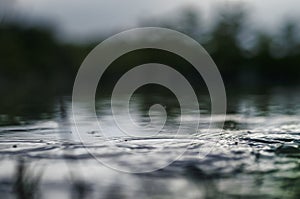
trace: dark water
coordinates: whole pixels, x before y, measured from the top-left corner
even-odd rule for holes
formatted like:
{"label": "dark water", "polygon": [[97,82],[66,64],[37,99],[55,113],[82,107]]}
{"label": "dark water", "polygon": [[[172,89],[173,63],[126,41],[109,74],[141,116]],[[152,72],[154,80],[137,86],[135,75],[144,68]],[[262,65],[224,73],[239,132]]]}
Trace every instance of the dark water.
{"label": "dark water", "polygon": [[[148,105],[157,100],[165,103],[168,115],[165,128],[154,135],[127,136],[121,135],[117,128],[113,125],[110,113],[109,100],[100,98],[97,102],[96,108],[98,117],[102,119],[102,130],[88,118],[91,110],[82,105],[78,105],[82,118],[76,126],[86,133],[79,139],[72,116],[72,105],[70,96],[51,97],[47,96],[31,97],[26,94],[17,98],[1,99],[0,132],[0,198],[7,198],[122,198],[300,198],[300,96],[297,89],[272,89],[253,94],[237,93],[228,97],[228,112],[223,130],[216,128],[211,130],[211,134],[204,136],[202,132],[207,128],[210,120],[209,113],[209,98],[204,96],[201,102],[201,118],[198,131],[190,134],[189,123],[195,121],[193,110],[183,118],[186,123],[186,134],[174,136],[174,131],[179,126],[178,118],[180,113],[174,101],[168,98],[150,97],[138,97],[133,100],[131,108],[132,119],[138,124],[146,126],[149,121],[147,113]],[[163,119],[160,112],[154,112],[153,123],[159,125]],[[146,168],[161,168],[152,172],[140,173],[131,173]],[[218,117],[214,117],[214,123],[218,123]],[[120,99],[120,109],[122,109],[122,99]],[[127,116],[120,113],[120,118]],[[132,172],[121,172],[117,169],[125,171]],[[81,143],[82,138],[86,143]]]}

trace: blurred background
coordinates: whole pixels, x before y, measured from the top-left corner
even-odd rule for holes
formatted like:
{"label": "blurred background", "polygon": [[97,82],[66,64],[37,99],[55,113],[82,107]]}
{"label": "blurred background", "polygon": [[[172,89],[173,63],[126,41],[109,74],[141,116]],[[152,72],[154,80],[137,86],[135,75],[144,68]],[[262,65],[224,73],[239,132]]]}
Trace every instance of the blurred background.
{"label": "blurred background", "polygon": [[[90,198],[88,194],[99,192],[106,198],[154,198],[200,198],[244,198],[299,198],[300,170],[299,160],[300,148],[300,128],[299,124],[300,104],[299,88],[300,82],[300,0],[159,0],[146,1],[136,0],[88,0],[0,0],[0,162],[0,193],[7,198],[40,198],[37,194],[41,178],[28,172],[27,164],[33,162],[40,166],[51,165],[44,179],[48,180],[44,196],[63,198]],[[89,158],[78,145],[62,142],[61,139],[69,136],[73,124],[70,119],[72,86],[81,63],[91,50],[102,41],[115,34],[128,29],[149,26],[170,28],[186,34],[202,44],[213,59],[222,75],[228,96],[228,107],[224,130],[230,134],[217,149],[221,149],[206,160],[200,160],[192,153],[183,161],[176,162],[165,170],[139,176],[120,174],[103,167],[98,174],[86,172],[91,177],[100,178],[85,181],[73,165],[73,160],[85,160]],[[142,120],[150,105],[154,102],[166,101],[168,106],[176,105],[171,111],[174,121],[178,115],[177,104],[168,96],[159,98],[140,97],[135,102],[140,105],[135,112]],[[145,51],[121,59],[115,64],[121,66],[132,63],[139,63],[139,60],[164,59],[164,63],[176,64],[174,58],[149,51]],[[108,84],[107,89],[125,71],[113,66],[102,80]],[[110,108],[105,100],[100,100],[96,108],[105,117]],[[210,101],[207,96],[202,98],[204,116],[209,110]],[[185,74],[193,79],[193,71],[180,62],[185,69]],[[95,135],[95,129],[84,123],[87,133]],[[62,190],[67,183],[70,188],[70,197]],[[130,149],[140,149],[136,145],[126,141]],[[64,157],[71,166],[69,167],[60,162]],[[68,173],[68,183],[61,177]],[[86,163],[87,168],[100,166]],[[60,135],[53,139],[53,132]],[[99,155],[107,156],[107,150]],[[134,185],[128,187],[127,180]],[[188,190],[191,195],[184,195]],[[176,127],[175,122],[169,124]],[[160,177],[166,177],[166,182]]]}
{"label": "blurred background", "polygon": [[[186,1],[174,0],[144,2],[133,0],[121,1],[113,0],[109,2],[105,1],[93,0],[86,2],[79,0],[66,0],[62,1],[54,0],[0,0],[0,57],[0,89],[2,93],[1,104],[1,113],[10,115],[14,110],[17,115],[24,114],[24,104],[31,104],[32,100],[50,101],[53,96],[71,94],[72,87],[77,71],[85,57],[95,46],[108,37],[121,31],[132,28],[149,26],[164,27],[174,29],[184,33],[198,41],[209,53],[221,72],[228,93],[239,91],[252,92],[265,92],[271,87],[284,87],[284,90],[299,85],[300,65],[299,13],[297,9],[300,5],[298,0],[276,1],[242,0],[190,0]],[[110,70],[110,77],[116,75],[117,71]],[[151,57],[151,52],[139,56]],[[27,117],[32,117],[33,113],[29,113]],[[186,71],[187,75],[192,71]]]}
{"label": "blurred background", "polygon": [[70,86],[81,63],[90,50],[103,40],[110,36],[123,30],[138,27],[150,26],[165,27],[177,30],[190,36],[201,43],[213,58],[224,78],[227,86],[232,85],[259,87],[269,85],[286,85],[298,83],[300,70],[298,66],[300,60],[299,56],[300,52],[299,37],[299,13],[297,9],[300,5],[297,0],[278,1],[216,0],[192,1],[159,1],[143,2],[131,0],[121,2],[116,0],[104,1],[92,0],[87,3],[79,0],[68,0],[62,1],[44,0],[40,1],[32,0],[0,0],[1,34],[1,58],[0,79],[2,87],[15,84],[19,86],[45,85],[54,86],[58,89],[64,89]]}

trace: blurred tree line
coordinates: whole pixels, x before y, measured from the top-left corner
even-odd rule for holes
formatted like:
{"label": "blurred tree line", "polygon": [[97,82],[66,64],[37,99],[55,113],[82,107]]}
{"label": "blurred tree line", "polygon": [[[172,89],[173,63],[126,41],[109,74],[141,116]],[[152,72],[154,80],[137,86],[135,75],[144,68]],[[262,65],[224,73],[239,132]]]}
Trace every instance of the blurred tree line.
{"label": "blurred tree line", "polygon": [[[178,16],[170,20],[146,21],[142,22],[142,26],[157,26],[171,28],[185,33],[200,42],[210,54],[217,65],[227,85],[257,86],[262,85],[276,85],[294,84],[299,83],[300,67],[300,42],[297,34],[298,28],[295,22],[286,22],[276,34],[272,34],[258,30],[254,31],[247,24],[247,13],[244,9],[220,10],[219,14],[210,28],[205,28],[197,11],[192,9],[187,9]],[[33,85],[49,85],[57,89],[64,88],[70,89],[73,82],[77,71],[82,61],[96,43],[85,44],[71,43],[64,43],[56,39],[54,32],[50,28],[32,27],[26,27],[17,22],[2,22],[0,25],[0,83],[1,87],[15,84],[19,86],[20,84]],[[119,65],[130,62],[135,58],[130,55],[127,59],[124,59],[122,64],[119,59]],[[118,73],[118,67],[114,67],[111,73]],[[139,56],[150,57],[154,57],[148,55],[139,53]],[[187,68],[185,72],[188,74],[194,72]]]}
{"label": "blurred tree line", "polygon": [[182,11],[176,19],[167,19],[163,22],[154,20],[144,22],[149,26],[161,26],[177,30],[190,36],[202,44],[211,56],[221,72],[227,86],[232,85],[234,88],[237,85],[254,87],[280,85],[294,85],[299,83],[300,67],[300,36],[297,34],[299,30],[297,21],[288,20],[279,26],[279,30],[274,30],[270,32],[259,30],[249,21],[248,15],[249,11],[241,4],[234,5],[229,9],[221,6],[218,10],[218,15],[214,19],[211,27],[207,27],[201,19],[201,14],[191,7]]}
{"label": "blurred tree line", "polygon": [[79,67],[84,58],[92,48],[95,45],[89,44],[82,45],[74,44],[65,44],[56,39],[54,32],[50,28],[44,27],[31,27],[25,26],[17,22],[12,22],[8,23],[0,23],[0,52],[1,56],[0,63],[0,83],[1,87],[5,87],[16,84],[18,86],[36,86],[34,85],[54,86],[60,88],[69,88],[74,80],[74,78]]}

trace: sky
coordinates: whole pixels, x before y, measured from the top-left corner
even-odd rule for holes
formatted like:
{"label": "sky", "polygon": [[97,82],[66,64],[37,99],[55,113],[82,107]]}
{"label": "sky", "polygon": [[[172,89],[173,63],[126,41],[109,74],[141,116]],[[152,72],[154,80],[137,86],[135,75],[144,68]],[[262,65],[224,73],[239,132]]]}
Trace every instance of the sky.
{"label": "sky", "polygon": [[216,7],[221,4],[229,5],[233,3],[242,2],[249,8],[251,22],[262,28],[273,28],[282,22],[287,19],[300,19],[300,11],[299,13],[300,4],[300,0],[150,0],[60,0],[0,0],[0,17],[4,15],[17,16],[34,21],[47,21],[56,26],[58,31],[63,37],[77,40],[93,37],[105,33],[137,27],[140,21],[153,18],[165,18],[169,16],[176,15],[182,8],[189,7],[200,10],[203,15],[205,21],[209,23],[217,11]]}

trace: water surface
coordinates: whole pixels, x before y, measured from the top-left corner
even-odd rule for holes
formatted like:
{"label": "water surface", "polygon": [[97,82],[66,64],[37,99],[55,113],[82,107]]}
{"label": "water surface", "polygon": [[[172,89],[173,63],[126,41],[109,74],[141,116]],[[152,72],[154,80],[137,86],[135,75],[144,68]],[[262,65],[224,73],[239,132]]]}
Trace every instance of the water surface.
{"label": "water surface", "polygon": [[[294,88],[290,91],[274,89],[265,92],[252,94],[236,94],[228,96],[228,112],[223,130],[215,128],[210,135],[204,134],[209,125],[210,119],[209,113],[210,107],[208,96],[204,96],[200,102],[201,112],[200,124],[197,133],[188,127],[195,119],[193,110],[183,117],[186,126],[184,134],[178,135],[174,133],[179,125],[180,111],[175,101],[169,98],[142,96],[134,98],[131,103],[132,121],[148,129],[150,133],[137,136],[125,135],[114,126],[109,105],[109,99],[103,98],[97,100],[96,110],[98,116],[103,122],[100,130],[98,125],[89,119],[91,110],[83,105],[77,105],[83,119],[76,125],[84,132],[79,139],[72,116],[71,96],[62,96],[39,100],[31,100],[27,97],[27,103],[6,102],[2,99],[2,111],[0,119],[0,193],[2,198],[13,198],[17,195],[21,198],[28,194],[35,195],[39,198],[195,198],[300,198],[300,125],[299,121],[300,105],[300,97]],[[160,125],[165,119],[160,112],[153,112],[153,127],[147,127],[149,121],[148,112],[149,104],[156,101],[163,102],[168,114],[164,128],[156,134],[151,134],[156,124]],[[117,171],[138,171],[142,168],[158,168],[167,166],[152,172],[140,173],[131,173]],[[7,104],[15,104],[10,109],[3,107]],[[122,99],[120,99],[120,109],[122,109]],[[218,124],[218,116],[213,123]],[[127,116],[119,114],[121,118]]]}

